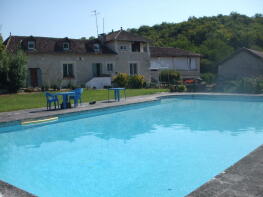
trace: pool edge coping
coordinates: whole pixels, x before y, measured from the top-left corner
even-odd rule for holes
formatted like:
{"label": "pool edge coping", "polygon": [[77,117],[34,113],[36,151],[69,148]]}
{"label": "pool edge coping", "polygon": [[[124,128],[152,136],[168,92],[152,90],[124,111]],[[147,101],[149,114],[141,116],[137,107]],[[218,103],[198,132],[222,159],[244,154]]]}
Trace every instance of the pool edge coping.
{"label": "pool edge coping", "polygon": [[5,197],[36,197],[35,195],[24,190],[17,187],[6,182],[0,180],[0,196]]}
{"label": "pool edge coping", "polygon": [[218,174],[214,177],[203,184],[185,196],[188,197],[225,197],[223,196],[232,197],[260,197],[260,194],[263,194],[263,178],[262,180],[263,172],[263,144],[253,150],[245,156],[223,171]]}

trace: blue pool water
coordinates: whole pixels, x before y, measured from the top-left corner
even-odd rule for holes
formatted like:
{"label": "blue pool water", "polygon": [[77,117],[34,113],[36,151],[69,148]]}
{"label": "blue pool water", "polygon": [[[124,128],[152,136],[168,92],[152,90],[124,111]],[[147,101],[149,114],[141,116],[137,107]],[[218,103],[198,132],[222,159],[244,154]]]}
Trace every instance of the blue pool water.
{"label": "blue pool water", "polygon": [[213,98],[191,97],[182,97],[178,98],[169,98],[154,102],[102,110],[63,117],[57,122],[32,127],[13,125],[0,128],[0,179],[37,195],[45,197],[70,197],[75,196],[106,197],[178,197],[186,195],[243,157],[263,143],[263,101],[243,100],[235,101]]}

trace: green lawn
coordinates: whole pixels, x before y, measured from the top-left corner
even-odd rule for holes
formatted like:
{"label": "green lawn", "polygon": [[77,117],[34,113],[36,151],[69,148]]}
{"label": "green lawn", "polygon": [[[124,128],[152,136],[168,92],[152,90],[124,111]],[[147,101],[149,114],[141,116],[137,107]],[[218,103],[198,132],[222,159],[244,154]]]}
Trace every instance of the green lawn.
{"label": "green lawn", "polygon": [[[46,106],[46,99],[43,92],[39,92],[35,93],[24,93],[14,94],[0,95],[0,112],[12,111],[16,110],[25,109],[37,108]],[[82,99],[83,102],[87,102],[95,100],[98,101],[103,100],[107,100],[108,98],[108,91],[106,90],[87,90],[85,89],[83,94]],[[127,89],[126,92],[127,97],[134,96],[151,94],[161,92],[166,92],[169,90],[165,89]],[[110,98],[113,98],[113,91],[110,91]]]}

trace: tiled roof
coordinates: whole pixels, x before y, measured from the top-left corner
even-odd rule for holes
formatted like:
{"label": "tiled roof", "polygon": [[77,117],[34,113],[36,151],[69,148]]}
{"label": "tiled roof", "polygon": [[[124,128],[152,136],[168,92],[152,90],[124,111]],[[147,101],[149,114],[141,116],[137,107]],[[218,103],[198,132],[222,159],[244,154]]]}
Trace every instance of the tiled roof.
{"label": "tiled roof", "polygon": [[[40,53],[55,53],[60,54],[58,53],[69,54],[102,54],[116,54],[116,53],[107,47],[103,45],[101,45],[99,41],[97,39],[93,40],[84,40],[78,39],[60,38],[42,37],[38,37],[28,36],[30,37],[22,36],[11,36],[3,43],[5,43],[7,48],[10,52],[14,52],[19,48],[24,50],[29,53],[35,54]],[[29,50],[27,49],[27,45],[28,41],[35,41],[36,46],[34,50]],[[100,44],[101,50],[99,53],[94,51],[93,48],[93,44],[98,42],[99,46]],[[69,45],[69,50],[63,50],[63,43],[68,41]]]}
{"label": "tiled roof", "polygon": [[190,52],[182,49],[169,47],[150,47],[151,58],[152,57],[184,57],[188,56],[195,57],[200,57],[201,55],[199,54]]}
{"label": "tiled roof", "polygon": [[220,65],[221,65],[233,57],[237,54],[241,52],[246,52],[262,60],[263,60],[263,53],[262,51],[258,51],[250,49],[244,47],[242,48],[241,48],[235,51],[234,53],[227,57],[222,61],[217,64]]}
{"label": "tiled roof", "polygon": [[133,41],[144,42],[150,42],[149,40],[141,36],[125,31],[121,29],[121,30],[113,32],[110,33],[106,35],[106,42],[115,40],[120,41],[130,41],[135,42]]}

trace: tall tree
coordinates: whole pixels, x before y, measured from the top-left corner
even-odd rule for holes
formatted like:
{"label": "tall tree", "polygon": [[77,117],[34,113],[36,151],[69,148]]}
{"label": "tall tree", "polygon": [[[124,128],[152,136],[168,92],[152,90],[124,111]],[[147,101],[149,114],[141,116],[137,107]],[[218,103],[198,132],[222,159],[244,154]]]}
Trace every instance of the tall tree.
{"label": "tall tree", "polygon": [[25,85],[26,73],[26,56],[23,51],[19,50],[15,53],[8,53],[5,49],[5,47],[2,40],[0,38],[0,88],[9,92],[16,92],[22,87]]}
{"label": "tall tree", "polygon": [[201,63],[201,72],[217,72],[217,64],[238,48],[245,47],[257,50],[263,50],[263,14],[255,14],[255,16],[251,17],[234,12],[229,15],[221,15],[209,17],[204,17],[198,18],[194,17],[190,17],[187,21],[179,23],[164,23],[150,27],[151,26],[142,26],[137,29],[130,29],[131,32],[144,36],[153,41],[152,45],[159,46],[165,46],[176,47],[195,52],[200,53],[203,55]]}

